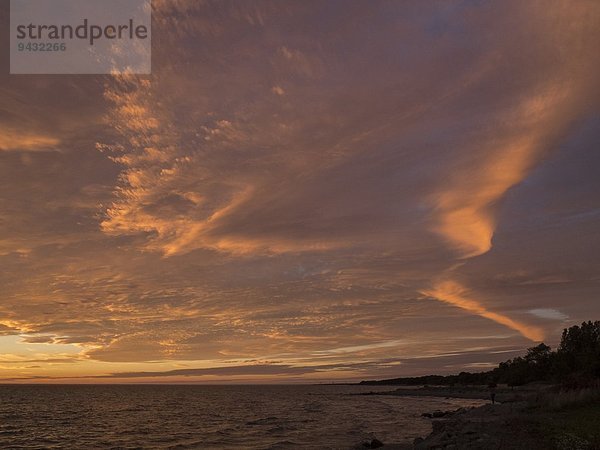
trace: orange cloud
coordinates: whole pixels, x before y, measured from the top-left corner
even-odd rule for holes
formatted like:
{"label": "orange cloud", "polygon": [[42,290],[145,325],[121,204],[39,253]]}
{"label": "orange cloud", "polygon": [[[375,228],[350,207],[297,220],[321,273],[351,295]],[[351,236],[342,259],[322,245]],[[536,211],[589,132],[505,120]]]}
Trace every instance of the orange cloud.
{"label": "orange cloud", "polygon": [[[540,94],[524,100],[515,111],[507,117],[506,138],[488,138],[491,143],[483,154],[487,155],[480,164],[468,166],[468,170],[460,170],[454,173],[448,186],[434,196],[435,220],[432,230],[439,235],[460,253],[460,259],[472,258],[487,253],[492,247],[492,240],[496,227],[495,206],[508,190],[525,179],[530,171],[546,152],[545,144],[547,135],[555,132],[565,110],[569,110],[570,89],[567,84],[560,89],[551,84]],[[451,279],[453,271],[460,266],[454,266],[443,273],[443,282],[436,282],[431,290],[424,292],[430,296],[496,322],[517,331],[531,340],[540,341],[543,337],[542,331],[513,320],[507,316],[487,310],[484,305],[466,295],[467,290],[459,283]]]}
{"label": "orange cloud", "polygon": [[431,290],[425,290],[422,293],[436,299],[488,319],[517,331],[525,337],[533,341],[542,341],[544,338],[544,333],[540,328],[531,326],[512,319],[505,315],[488,310],[479,302],[470,297],[468,290],[458,282],[451,280],[443,280],[445,281],[436,282]]}
{"label": "orange cloud", "polygon": [[508,189],[521,181],[525,176],[534,160],[536,146],[531,138],[523,138],[498,151],[494,155],[486,165],[473,174],[461,174],[465,181],[460,185],[438,195],[435,201],[438,216],[437,221],[433,229],[461,252],[463,258],[469,258],[486,253],[492,246],[491,242],[496,225],[493,210],[493,204],[504,195]]}
{"label": "orange cloud", "polygon": [[435,221],[432,229],[460,252],[462,258],[471,258],[485,253],[491,249],[493,236],[496,226],[494,206],[506,193],[509,189],[522,181],[544,153],[544,135],[553,131],[554,124],[565,107],[564,102],[568,97],[567,89],[561,91],[550,85],[545,93],[526,100],[517,109],[508,119],[509,127],[500,131],[508,134],[507,138],[492,138],[483,154],[487,155],[483,162],[454,173],[449,184],[440,192],[434,195]]}
{"label": "orange cloud", "polygon": [[59,144],[59,140],[50,136],[13,130],[4,130],[0,135],[0,151],[46,151],[55,147]]}

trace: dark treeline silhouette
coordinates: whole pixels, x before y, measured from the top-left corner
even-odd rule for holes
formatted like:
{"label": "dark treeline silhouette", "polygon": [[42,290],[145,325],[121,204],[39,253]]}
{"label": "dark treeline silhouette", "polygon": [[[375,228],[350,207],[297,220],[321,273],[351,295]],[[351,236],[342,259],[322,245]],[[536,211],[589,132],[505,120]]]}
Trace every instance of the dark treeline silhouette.
{"label": "dark treeline silhouette", "polygon": [[533,382],[557,383],[567,388],[578,388],[597,385],[600,379],[600,321],[589,322],[584,322],[579,326],[573,326],[563,331],[560,345],[556,351],[552,351],[550,347],[542,343],[534,347],[528,348],[525,356],[519,356],[501,363],[498,367],[490,371],[474,373],[462,372],[457,375],[432,375],[416,377],[410,377],[373,381],[363,381],[359,384],[375,385],[480,385],[497,383],[512,386],[518,386]]}

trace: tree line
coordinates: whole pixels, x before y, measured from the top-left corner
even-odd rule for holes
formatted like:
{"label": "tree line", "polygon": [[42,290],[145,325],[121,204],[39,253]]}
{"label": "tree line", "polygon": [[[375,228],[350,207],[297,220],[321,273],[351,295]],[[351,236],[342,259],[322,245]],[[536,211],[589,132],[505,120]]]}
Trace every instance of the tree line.
{"label": "tree line", "polygon": [[543,343],[527,349],[526,354],[500,363],[498,367],[490,371],[473,373],[467,372],[462,372],[456,375],[432,375],[416,377],[408,377],[374,381],[364,381],[359,384],[376,385],[466,385],[507,384],[512,387],[534,382],[540,382],[560,384],[568,388],[578,388],[596,385],[600,382],[600,321],[588,321],[581,324],[564,329],[559,347],[554,351],[547,345]]}

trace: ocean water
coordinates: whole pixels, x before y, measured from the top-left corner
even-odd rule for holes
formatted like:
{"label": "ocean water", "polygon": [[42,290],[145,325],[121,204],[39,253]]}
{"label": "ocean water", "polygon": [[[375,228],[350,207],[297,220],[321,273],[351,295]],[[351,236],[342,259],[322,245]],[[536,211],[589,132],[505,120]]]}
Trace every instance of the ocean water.
{"label": "ocean water", "polygon": [[352,448],[374,436],[386,443],[407,443],[432,431],[429,420],[422,418],[421,413],[438,409],[446,410],[483,404],[480,400],[379,396],[360,396],[348,394],[378,390],[393,390],[389,387],[304,385],[272,386],[124,385],[113,386],[45,386],[1,385],[0,390],[0,448],[5,449],[211,449],[261,449],[292,448],[337,449]]}

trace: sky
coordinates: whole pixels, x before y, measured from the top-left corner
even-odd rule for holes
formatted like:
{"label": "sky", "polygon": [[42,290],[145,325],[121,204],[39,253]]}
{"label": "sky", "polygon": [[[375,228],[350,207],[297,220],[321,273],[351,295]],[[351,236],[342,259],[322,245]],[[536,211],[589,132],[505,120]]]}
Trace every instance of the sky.
{"label": "sky", "polygon": [[556,347],[563,328],[600,317],[600,53],[600,3],[593,1],[265,1],[253,2],[153,0],[152,75],[8,75],[8,1],[1,3],[0,104],[0,379],[5,382],[74,383],[269,383],[342,381],[487,370],[542,341]]}

